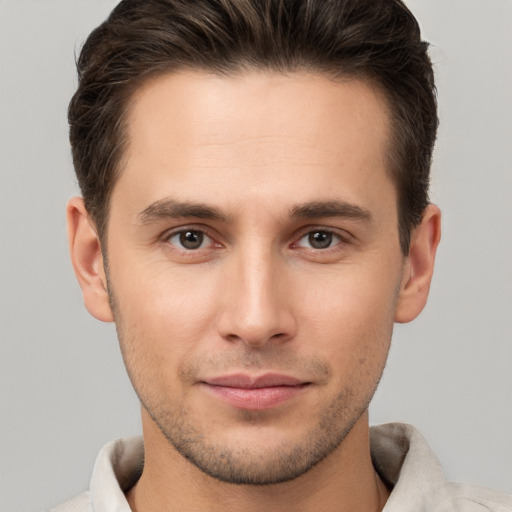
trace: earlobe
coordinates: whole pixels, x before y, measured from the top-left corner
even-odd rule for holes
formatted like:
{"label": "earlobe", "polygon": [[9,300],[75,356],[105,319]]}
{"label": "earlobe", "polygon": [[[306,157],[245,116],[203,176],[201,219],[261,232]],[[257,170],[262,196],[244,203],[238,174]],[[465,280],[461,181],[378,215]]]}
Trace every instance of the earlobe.
{"label": "earlobe", "polygon": [[410,250],[405,262],[402,276],[402,280],[395,313],[395,321],[401,323],[409,322],[418,316],[425,306],[428,296],[433,273],[435,257],[441,234],[441,212],[437,206],[431,204],[426,208],[421,222],[411,234]]}
{"label": "earlobe", "polygon": [[67,217],[68,239],[71,258],[75,273],[82,291],[85,306],[89,313],[99,320],[106,322],[114,321],[109,301],[106,277],[100,242],[92,221],[86,209],[82,198],[74,197],[67,204]]}

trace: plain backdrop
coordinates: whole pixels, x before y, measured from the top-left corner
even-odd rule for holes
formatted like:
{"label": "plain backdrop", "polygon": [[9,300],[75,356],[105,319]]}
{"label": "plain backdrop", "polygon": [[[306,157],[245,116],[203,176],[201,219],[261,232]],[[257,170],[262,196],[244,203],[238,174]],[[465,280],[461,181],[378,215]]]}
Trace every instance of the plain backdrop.
{"label": "plain backdrop", "polygon": [[[1,99],[0,264],[0,511],[33,512],[52,506],[86,489],[96,454],[104,443],[117,437],[136,434],[140,432],[138,404],[122,366],[113,326],[97,322],[86,313],[68,258],[64,213],[66,199],[77,193],[67,138],[66,107],[76,84],[73,58],[89,31],[104,19],[116,3],[110,0],[0,0]],[[431,42],[437,77],[441,122],[433,172],[432,199],[443,209],[444,232],[429,304],[417,321],[397,328],[388,365],[371,409],[371,423],[402,421],[417,425],[442,461],[448,478],[512,491],[512,1],[506,0],[409,0],[409,5],[420,21],[425,38]]]}

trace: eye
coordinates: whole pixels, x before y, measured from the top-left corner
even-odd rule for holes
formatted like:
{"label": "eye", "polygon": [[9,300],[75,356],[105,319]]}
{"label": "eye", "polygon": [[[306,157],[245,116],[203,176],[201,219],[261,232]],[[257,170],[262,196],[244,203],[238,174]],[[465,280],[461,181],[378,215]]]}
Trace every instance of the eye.
{"label": "eye", "polygon": [[181,249],[190,250],[195,250],[203,248],[212,243],[212,240],[203,232],[199,230],[187,229],[172,234],[167,238],[167,242]]}
{"label": "eye", "polygon": [[302,237],[300,239],[297,243],[297,246],[315,249],[326,249],[336,245],[343,241],[341,237],[335,233],[325,230],[316,230],[308,233]]}

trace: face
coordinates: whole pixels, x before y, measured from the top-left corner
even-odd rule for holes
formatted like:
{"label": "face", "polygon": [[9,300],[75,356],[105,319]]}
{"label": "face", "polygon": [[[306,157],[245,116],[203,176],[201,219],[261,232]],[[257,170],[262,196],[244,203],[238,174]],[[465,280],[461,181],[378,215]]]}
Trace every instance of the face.
{"label": "face", "polygon": [[109,292],[125,363],[148,418],[179,452],[208,474],[225,481],[244,483],[274,483],[299,476],[336,449],[350,430],[363,417],[380,377],[387,357],[404,264],[399,245],[396,190],[385,167],[389,127],[384,101],[376,91],[360,81],[333,82],[319,75],[255,73],[222,78],[198,72],[181,72],[154,79],[137,92],[129,114],[126,162],[111,198],[107,243]]}

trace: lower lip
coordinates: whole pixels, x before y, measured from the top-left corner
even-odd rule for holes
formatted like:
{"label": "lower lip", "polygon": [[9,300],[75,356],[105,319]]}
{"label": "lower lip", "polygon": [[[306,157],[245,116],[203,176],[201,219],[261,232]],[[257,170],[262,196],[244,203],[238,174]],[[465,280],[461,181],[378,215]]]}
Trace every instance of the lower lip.
{"label": "lower lip", "polygon": [[204,385],[209,391],[229,404],[235,407],[248,410],[264,410],[276,407],[294,398],[304,390],[307,384],[292,386],[278,386],[263,388],[240,388],[205,384]]}

